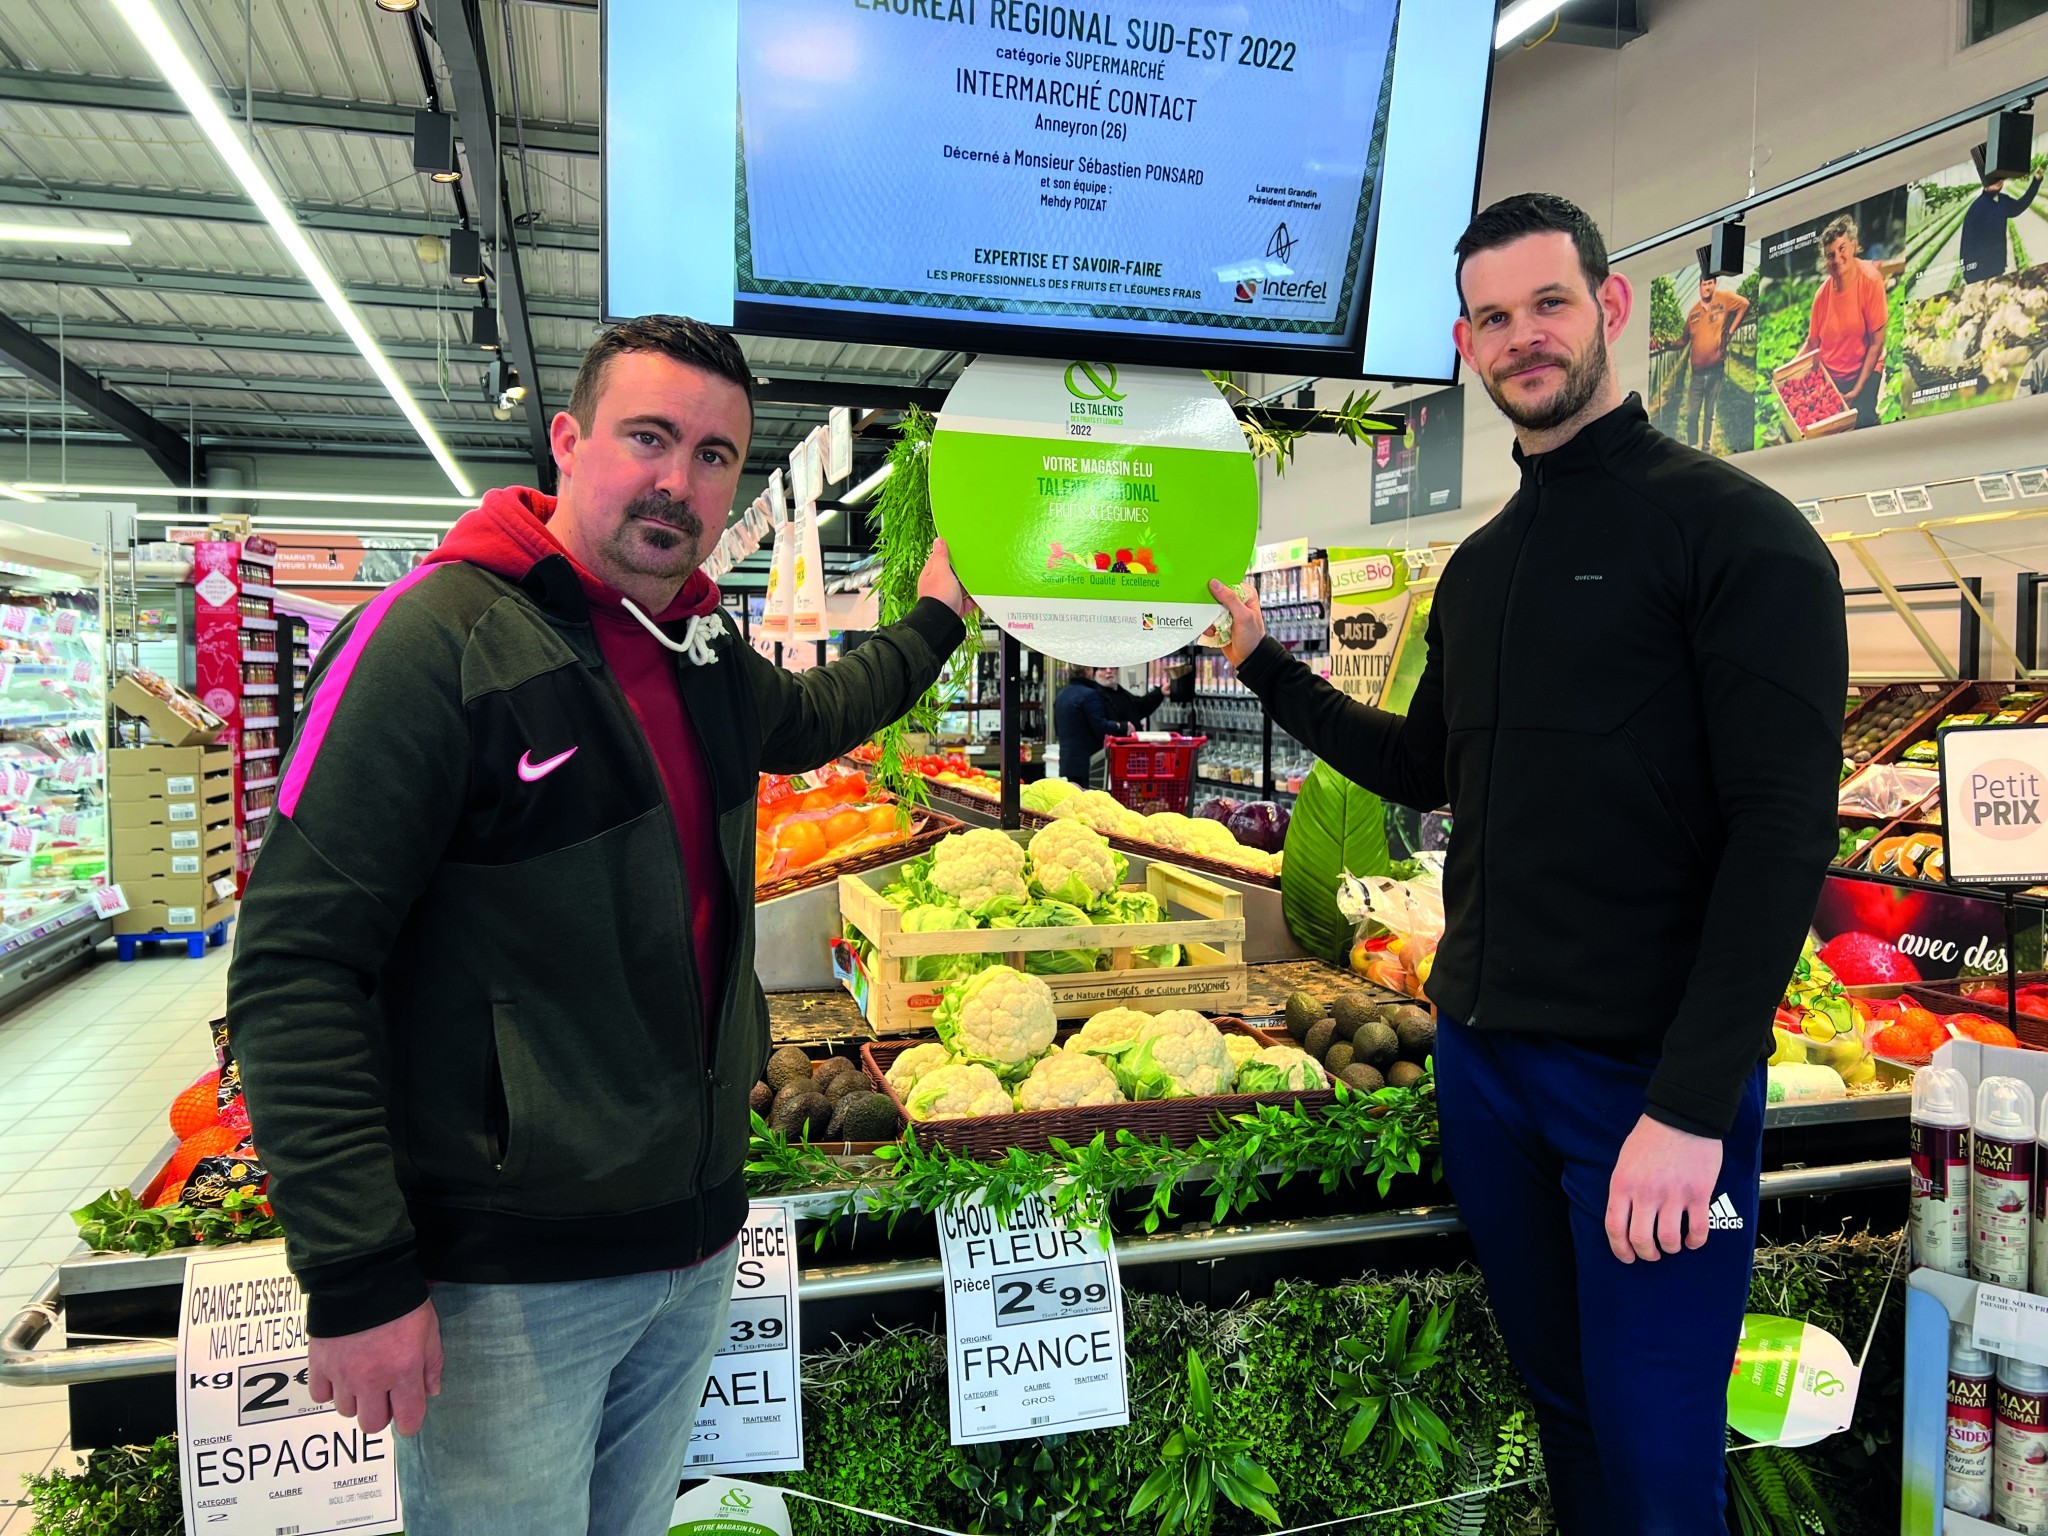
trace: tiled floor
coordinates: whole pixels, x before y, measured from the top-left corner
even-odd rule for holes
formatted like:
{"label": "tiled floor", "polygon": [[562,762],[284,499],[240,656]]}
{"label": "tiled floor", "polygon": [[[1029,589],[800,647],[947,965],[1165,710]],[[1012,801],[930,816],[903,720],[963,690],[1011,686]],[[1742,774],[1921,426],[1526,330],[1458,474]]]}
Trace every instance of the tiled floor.
{"label": "tiled floor", "polygon": [[[223,1011],[228,950],[215,950],[196,962],[169,948],[126,965],[114,962],[110,943],[92,967],[0,1020],[0,1322],[12,1315],[77,1241],[69,1211],[111,1186],[127,1186],[169,1139],[166,1112],[173,1097],[214,1063],[207,1021]],[[21,1536],[29,1527],[20,1481],[69,1455],[63,1389],[0,1388],[0,1536]]]}

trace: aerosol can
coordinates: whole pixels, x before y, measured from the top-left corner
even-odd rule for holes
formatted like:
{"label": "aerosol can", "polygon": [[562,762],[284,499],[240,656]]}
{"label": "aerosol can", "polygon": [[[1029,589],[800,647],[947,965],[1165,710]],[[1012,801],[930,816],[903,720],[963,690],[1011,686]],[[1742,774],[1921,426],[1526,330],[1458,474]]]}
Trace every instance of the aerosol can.
{"label": "aerosol can", "polygon": [[[1922,1067],[1914,1075],[1909,1133],[1912,1189],[1910,1228],[1913,1263],[1960,1276],[1969,1273],[1971,1220],[1970,1197],[1970,1115],[1968,1081],[1958,1069]],[[2038,1177],[2041,1161],[2037,1154],[2036,1203],[2041,1198]],[[2048,1273],[2037,1265],[2035,1273]]]}
{"label": "aerosol can", "polygon": [[1972,1146],[1970,1273],[1977,1280],[2023,1291],[2028,1286],[2033,1169],[2038,1130],[2033,1092],[2026,1083],[2008,1076],[1988,1076],[1978,1086]]}
{"label": "aerosol can", "polygon": [[1994,1428],[1994,1357],[1973,1347],[1971,1330],[1966,1323],[1952,1326],[1947,1395],[1944,1504],[1949,1509],[1979,1517],[1990,1515],[1992,1500]]}
{"label": "aerosol can", "polygon": [[2048,1536],[2048,1367],[2008,1357],[1999,1357],[1996,1366],[1992,1511],[1995,1523],[2030,1536]]}

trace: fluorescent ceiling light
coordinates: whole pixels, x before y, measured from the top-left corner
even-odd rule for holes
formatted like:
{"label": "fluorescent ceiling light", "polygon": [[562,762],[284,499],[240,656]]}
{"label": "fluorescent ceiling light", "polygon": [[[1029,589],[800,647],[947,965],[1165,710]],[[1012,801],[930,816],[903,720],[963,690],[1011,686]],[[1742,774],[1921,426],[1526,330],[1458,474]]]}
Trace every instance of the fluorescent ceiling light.
{"label": "fluorescent ceiling light", "polygon": [[844,504],[857,507],[875,493],[893,472],[893,463],[885,461],[876,471],[847,492],[841,499]]}
{"label": "fluorescent ceiling light", "polygon": [[376,340],[347,299],[290,210],[259,167],[150,0],[112,0],[149,57],[153,58],[192,116],[375,373],[465,501],[474,499],[473,487]]}
{"label": "fluorescent ceiling light", "polygon": [[816,520],[817,526],[821,527],[837,517],[840,509],[836,506],[827,509],[818,515]]}
{"label": "fluorescent ceiling light", "polygon": [[[348,534],[362,531],[423,530],[442,533],[454,526],[449,521],[432,519],[366,518],[327,519],[312,517],[291,517],[267,518],[259,515],[251,519],[252,531],[259,534],[293,533],[298,534]],[[182,529],[204,532],[209,524],[159,514],[137,513],[138,520],[155,524],[165,533]]]}
{"label": "fluorescent ceiling light", "polygon": [[60,227],[0,222],[0,242],[24,242],[125,247],[131,245],[131,238],[127,231],[78,227]]}
{"label": "fluorescent ceiling light", "polygon": [[1561,9],[1568,0],[1515,0],[1498,16],[1495,38],[1495,46],[1497,50],[1507,46]]}
{"label": "fluorescent ceiling light", "polygon": [[475,496],[447,497],[365,493],[346,491],[286,491],[244,487],[161,487],[122,485],[91,485],[44,482],[19,482],[18,489],[55,494],[165,498],[194,498],[396,506],[435,506],[468,509],[476,505]]}
{"label": "fluorescent ceiling light", "polygon": [[25,503],[42,503],[45,498],[23,488],[0,482],[0,496]]}

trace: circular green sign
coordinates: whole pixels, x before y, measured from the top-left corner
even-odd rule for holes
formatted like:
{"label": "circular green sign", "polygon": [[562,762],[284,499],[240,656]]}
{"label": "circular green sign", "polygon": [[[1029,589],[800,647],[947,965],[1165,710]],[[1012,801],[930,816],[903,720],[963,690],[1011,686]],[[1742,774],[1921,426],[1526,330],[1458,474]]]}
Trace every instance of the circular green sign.
{"label": "circular green sign", "polygon": [[961,580],[992,622],[1043,654],[1082,666],[1126,666],[1168,655],[1196,639],[1221,611],[1206,587],[1211,577],[1237,584],[1251,561],[1259,521],[1256,468],[1235,415],[1213,384],[1199,373],[1081,361],[1066,363],[983,357],[963,372],[938,420],[929,458],[933,514]]}

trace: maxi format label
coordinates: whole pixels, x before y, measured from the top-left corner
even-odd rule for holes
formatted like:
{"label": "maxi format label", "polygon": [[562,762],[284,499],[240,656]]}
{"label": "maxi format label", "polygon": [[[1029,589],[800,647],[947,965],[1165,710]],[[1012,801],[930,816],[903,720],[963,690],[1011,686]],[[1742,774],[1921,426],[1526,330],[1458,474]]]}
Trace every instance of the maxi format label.
{"label": "maxi format label", "polygon": [[382,1533],[403,1527],[391,1430],[370,1433],[310,1396],[303,1296],[287,1268],[282,1246],[265,1244],[212,1254],[194,1253],[187,1260],[177,1347],[179,1445],[185,1529],[213,1536],[315,1536],[340,1531]]}
{"label": "maxi format label", "polygon": [[963,372],[938,420],[929,459],[933,514],[963,584],[991,620],[1033,650],[1079,666],[1133,665],[1166,656],[1194,641],[1220,613],[1207,581],[1241,582],[1252,558],[1258,520],[1257,471],[1234,413],[1213,384],[1200,373],[1082,361],[1063,363],[982,357]]}
{"label": "maxi format label", "polygon": [[940,1220],[946,1293],[952,1444],[973,1444],[1121,1425],[1129,1421],[1122,1296],[1114,1252],[1103,1246],[1096,1231],[1069,1226],[1037,1195],[1003,1218],[975,1197],[945,1209]]}
{"label": "maxi format label", "polygon": [[785,1204],[769,1201],[751,1203],[747,1222],[737,1239],[738,1255],[723,1344],[712,1362],[690,1444],[688,1468],[691,1477],[724,1471],[757,1473],[803,1469],[795,1227]]}

